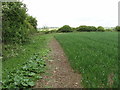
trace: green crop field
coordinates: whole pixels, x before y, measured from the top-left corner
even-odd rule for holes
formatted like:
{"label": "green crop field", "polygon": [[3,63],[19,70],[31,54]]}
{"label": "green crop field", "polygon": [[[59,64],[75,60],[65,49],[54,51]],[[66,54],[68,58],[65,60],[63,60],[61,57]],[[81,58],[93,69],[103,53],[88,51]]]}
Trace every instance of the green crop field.
{"label": "green crop field", "polygon": [[56,34],[55,37],[59,42],[64,50],[70,62],[72,68],[76,71],[81,73],[82,75],[82,82],[85,88],[86,87],[92,88],[109,87],[118,87],[118,50],[118,33],[116,32],[83,32],[79,33],[72,33]]}

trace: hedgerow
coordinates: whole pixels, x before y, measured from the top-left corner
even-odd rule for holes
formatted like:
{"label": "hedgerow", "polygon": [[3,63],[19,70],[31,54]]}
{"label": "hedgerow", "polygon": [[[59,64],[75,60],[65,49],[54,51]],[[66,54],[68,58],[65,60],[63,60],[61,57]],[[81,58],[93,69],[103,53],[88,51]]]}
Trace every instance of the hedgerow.
{"label": "hedgerow", "polygon": [[28,37],[30,33],[33,33],[37,31],[37,20],[31,16],[30,17],[27,13],[27,9],[26,5],[21,2],[3,2],[2,5],[2,29],[3,39],[2,39],[4,43],[22,43],[26,41],[27,39],[28,41]]}

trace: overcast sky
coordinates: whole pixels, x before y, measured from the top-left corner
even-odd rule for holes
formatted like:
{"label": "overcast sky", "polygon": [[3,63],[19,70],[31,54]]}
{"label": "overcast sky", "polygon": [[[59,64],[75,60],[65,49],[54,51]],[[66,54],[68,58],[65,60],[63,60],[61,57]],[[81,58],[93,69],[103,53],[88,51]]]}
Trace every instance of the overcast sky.
{"label": "overcast sky", "polygon": [[82,25],[100,26],[109,27],[113,27],[118,25],[118,1],[120,1],[120,0],[23,0],[23,4],[24,2],[26,4],[28,9],[28,13],[33,16],[38,20],[38,27],[48,26],[51,27],[60,27],[64,25],[69,25],[73,27],[76,27]]}

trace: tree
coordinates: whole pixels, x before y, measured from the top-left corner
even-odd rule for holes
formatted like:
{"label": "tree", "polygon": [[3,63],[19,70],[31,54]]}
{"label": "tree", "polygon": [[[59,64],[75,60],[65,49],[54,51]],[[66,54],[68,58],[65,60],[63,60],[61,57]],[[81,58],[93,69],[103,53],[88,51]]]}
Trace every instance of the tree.
{"label": "tree", "polygon": [[75,30],[80,31],[86,31],[84,32],[96,31],[97,30],[96,27],[92,26],[89,26],[83,25],[81,26],[80,26]]}
{"label": "tree", "polygon": [[104,27],[100,26],[97,28],[97,31],[101,31],[104,32],[105,31]]}
{"label": "tree", "polygon": [[88,32],[92,31],[96,31],[98,29],[94,26],[87,26],[88,31],[87,29]]}
{"label": "tree", "polygon": [[[6,43],[20,43],[25,42],[28,38],[29,32],[30,32],[36,29],[37,21],[36,19],[31,16],[30,16],[25,12],[27,12],[27,8],[26,5],[21,2],[3,2],[2,5],[2,26],[3,42]],[[34,27],[35,29],[32,28]]]}
{"label": "tree", "polygon": [[115,31],[120,31],[120,26],[116,26],[115,29]]}
{"label": "tree", "polygon": [[87,31],[88,29],[88,27],[84,25],[80,26],[75,30],[80,31]]}
{"label": "tree", "polygon": [[58,29],[58,32],[72,32],[72,28],[68,25],[64,25],[64,26]]}

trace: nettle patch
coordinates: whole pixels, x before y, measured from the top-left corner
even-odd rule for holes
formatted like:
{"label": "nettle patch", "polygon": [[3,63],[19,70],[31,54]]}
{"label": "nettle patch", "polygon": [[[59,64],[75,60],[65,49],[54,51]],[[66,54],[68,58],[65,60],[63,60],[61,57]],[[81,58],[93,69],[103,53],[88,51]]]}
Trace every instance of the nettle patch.
{"label": "nettle patch", "polygon": [[18,69],[13,69],[13,71],[9,72],[5,71],[7,74],[6,80],[5,78],[2,83],[2,88],[30,88],[35,85],[35,81],[42,78],[40,75],[40,73],[44,73],[45,72],[45,68],[46,64],[45,65],[45,60],[41,59],[40,58],[38,53],[36,53],[36,55],[35,53],[31,59],[30,57],[30,60],[26,63],[21,68],[17,70]]}

